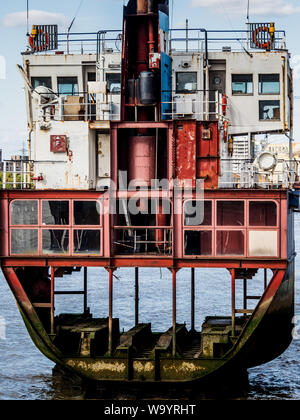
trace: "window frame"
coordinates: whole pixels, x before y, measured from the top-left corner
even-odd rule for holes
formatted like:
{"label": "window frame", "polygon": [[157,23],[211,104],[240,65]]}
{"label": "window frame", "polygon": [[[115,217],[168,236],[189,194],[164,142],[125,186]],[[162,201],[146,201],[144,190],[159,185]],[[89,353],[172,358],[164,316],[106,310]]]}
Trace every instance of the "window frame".
{"label": "window frame", "polygon": [[[105,75],[105,81],[106,79],[108,93],[112,95],[119,95],[121,94],[122,86],[122,74],[118,72],[106,72]],[[109,76],[113,76],[116,75],[120,76],[120,90],[117,92],[112,92],[110,89],[109,80]]]}
{"label": "window frame", "polygon": [[[238,73],[232,73],[231,76],[231,92],[232,96],[254,96],[254,77],[253,73],[242,73],[236,74]],[[233,90],[233,84],[239,82],[234,82],[233,79],[234,76],[251,76],[252,80],[251,82],[246,82],[247,86],[249,84],[247,83],[252,83],[252,92],[250,93],[243,93],[237,92],[236,94]]]}
{"label": "window frame", "polygon": [[[198,72],[196,71],[176,71],[175,82],[175,90],[176,94],[197,94],[198,90]],[[178,81],[178,76],[181,74],[192,74],[196,75],[196,89],[192,90],[178,90],[178,86],[179,82]]]}
{"label": "window frame", "polygon": [[[265,99],[264,100],[260,100],[258,101],[259,121],[262,122],[281,122],[282,119],[281,114],[281,100],[279,99],[274,100],[270,99],[271,100]],[[261,118],[260,107],[262,102],[278,102],[279,104],[279,118],[277,119],[271,118],[273,119],[267,119]]]}
{"label": "window frame", "polygon": [[[52,90],[53,82],[52,77],[50,76],[31,76],[30,80],[31,80],[32,87],[35,89],[39,87],[40,86],[44,86]],[[50,80],[50,86],[45,86],[44,84],[36,86],[34,86],[34,81],[38,79],[46,79]]]}
{"label": "window frame", "polygon": [[[258,94],[263,96],[267,96],[271,95],[280,96],[281,94],[281,80],[280,73],[259,73],[258,76]],[[260,81],[260,77],[263,76],[271,76],[273,75],[278,76],[278,88],[279,86],[278,92],[261,92],[261,87],[263,86],[263,82]],[[271,82],[274,83],[276,82]]]}
{"label": "window frame", "polygon": [[[79,80],[78,75],[74,76],[57,76],[57,87],[58,95],[61,96],[79,96]],[[77,89],[77,91],[74,91],[74,89],[75,83],[72,83],[72,92],[73,93],[66,93],[60,92],[60,85],[63,83],[60,83],[60,79],[76,79]],[[65,85],[70,84],[71,84],[71,83],[65,83]]]}

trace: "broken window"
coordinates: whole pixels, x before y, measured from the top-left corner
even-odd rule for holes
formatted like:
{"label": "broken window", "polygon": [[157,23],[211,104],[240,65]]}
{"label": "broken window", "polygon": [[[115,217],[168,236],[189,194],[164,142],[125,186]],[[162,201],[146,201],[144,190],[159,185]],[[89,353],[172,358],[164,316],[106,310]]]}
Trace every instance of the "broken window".
{"label": "broken window", "polygon": [[42,242],[43,254],[64,254],[69,253],[69,230],[54,230],[43,230],[42,235]]}
{"label": "broken window", "polygon": [[259,119],[262,120],[280,120],[280,101],[276,100],[277,101],[259,101]]}
{"label": "broken window", "polygon": [[108,73],[107,72],[106,77],[108,92],[114,94],[120,94],[121,90],[121,74],[119,73]]}
{"label": "broken window", "polygon": [[212,201],[189,201],[185,203],[185,226],[212,226]]}
{"label": "broken window", "polygon": [[74,230],[74,253],[79,254],[91,254],[95,255],[95,254],[99,255],[101,250],[101,232],[98,230]]}
{"label": "broken window", "polygon": [[35,89],[40,86],[43,86],[52,89],[52,78],[50,77],[32,77],[31,80],[32,87]]}
{"label": "broken window", "polygon": [[84,226],[88,225],[93,226],[100,226],[100,203],[96,201],[74,201],[74,225]]}
{"label": "broken window", "polygon": [[43,201],[42,208],[42,221],[43,225],[69,225],[69,201]]}
{"label": "broken window", "polygon": [[58,77],[58,91],[59,95],[65,95],[74,96],[78,95],[79,91],[78,86],[78,81],[77,77]]}
{"label": "broken window", "polygon": [[197,91],[197,72],[177,72],[176,75],[176,93],[196,93]]}
{"label": "broken window", "polygon": [[253,75],[251,74],[233,74],[232,77],[232,94],[235,95],[249,95],[253,94]]}
{"label": "broken window", "polygon": [[262,94],[280,94],[280,75],[278,74],[260,74],[259,77],[259,93]]}
{"label": "broken window", "polygon": [[212,231],[185,231],[184,235],[184,239],[185,255],[188,256],[199,256],[212,255]]}
{"label": "broken window", "polygon": [[11,229],[11,253],[14,255],[38,255],[38,229]]}
{"label": "broken window", "polygon": [[244,226],[244,201],[218,201],[217,206],[217,226]]}
{"label": "broken window", "polygon": [[11,225],[38,225],[38,200],[17,200],[12,202],[11,207]]}
{"label": "broken window", "polygon": [[270,201],[268,202],[263,202],[253,201],[255,202],[250,202],[249,207],[249,225],[252,226],[277,226],[277,208],[276,203]]}

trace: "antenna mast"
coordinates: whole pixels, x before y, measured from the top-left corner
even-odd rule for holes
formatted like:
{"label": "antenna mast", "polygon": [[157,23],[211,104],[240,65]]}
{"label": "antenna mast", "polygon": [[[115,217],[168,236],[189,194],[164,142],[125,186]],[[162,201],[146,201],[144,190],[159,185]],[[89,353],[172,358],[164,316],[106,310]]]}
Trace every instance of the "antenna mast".
{"label": "antenna mast", "polygon": [[28,38],[30,34],[29,33],[29,0],[27,0],[27,36]]}
{"label": "antenna mast", "polygon": [[249,20],[250,8],[250,0],[248,0],[247,5],[247,15],[246,19],[247,33],[247,49],[249,49],[249,28],[250,24]]}

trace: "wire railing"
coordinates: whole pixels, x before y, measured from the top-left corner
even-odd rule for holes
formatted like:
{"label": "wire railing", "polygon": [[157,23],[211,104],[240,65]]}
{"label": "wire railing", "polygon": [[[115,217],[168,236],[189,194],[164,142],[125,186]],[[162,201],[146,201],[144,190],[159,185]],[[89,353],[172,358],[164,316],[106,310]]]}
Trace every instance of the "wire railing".
{"label": "wire railing", "polygon": [[27,190],[33,188],[32,177],[34,162],[27,160],[5,160],[3,163],[3,171],[0,177],[0,188],[5,189],[14,189]]}

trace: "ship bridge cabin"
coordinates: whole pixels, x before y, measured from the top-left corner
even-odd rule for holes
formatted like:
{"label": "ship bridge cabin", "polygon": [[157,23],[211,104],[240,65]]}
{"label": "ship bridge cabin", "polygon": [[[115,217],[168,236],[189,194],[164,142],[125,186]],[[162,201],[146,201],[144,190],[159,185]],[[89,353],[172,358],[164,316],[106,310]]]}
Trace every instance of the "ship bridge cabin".
{"label": "ship bridge cabin", "polygon": [[[67,342],[72,325],[54,317],[54,279],[84,268],[84,311],[87,316],[87,267],[105,267],[109,273],[109,320],[105,330],[108,335],[108,355],[125,353],[129,364],[129,348],[139,334],[149,333],[149,326],[139,326],[138,284],[140,267],[167,267],[173,274],[173,325],[158,350],[162,352],[164,343],[174,356],[181,352],[176,343],[185,328],[176,325],[176,272],[182,268],[191,268],[191,328],[195,330],[195,268],[227,268],[232,274],[232,317],[208,320],[204,327],[201,348],[192,358],[222,356],[236,343],[236,335],[253,315],[257,326],[254,310],[247,307],[247,299],[262,299],[247,295],[247,283],[260,269],[264,270],[263,312],[267,310],[275,290],[284,278],[290,285],[283,290],[292,290],[294,251],[293,211],[299,207],[299,198],[294,188],[296,169],[293,160],[283,162],[259,143],[261,138],[269,134],[293,138],[292,75],[284,31],[275,30],[274,24],[251,24],[247,31],[207,31],[203,28],[169,29],[167,0],[143,2],[130,0],[124,11],[124,31],[101,31],[97,34],[55,34],[56,28],[35,27],[19,69],[25,80],[30,144],[29,168],[26,174],[4,174],[0,205],[2,239],[0,249],[1,262],[9,279],[11,267],[19,267],[22,272],[21,279],[35,278],[30,266],[45,279],[51,270],[51,295],[47,304],[35,300],[34,305],[38,312],[50,308],[51,315],[46,324],[58,347]],[[118,267],[134,267],[136,286],[136,330],[121,339],[119,348],[115,346],[112,291],[114,272]],[[91,340],[87,338],[87,331],[74,328],[81,338],[77,343],[81,358],[92,354]],[[244,280],[244,308],[236,310],[235,279]],[[267,277],[272,269],[272,280]]]}

